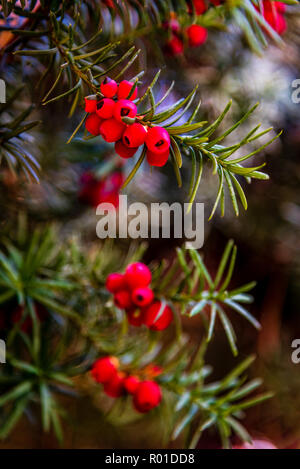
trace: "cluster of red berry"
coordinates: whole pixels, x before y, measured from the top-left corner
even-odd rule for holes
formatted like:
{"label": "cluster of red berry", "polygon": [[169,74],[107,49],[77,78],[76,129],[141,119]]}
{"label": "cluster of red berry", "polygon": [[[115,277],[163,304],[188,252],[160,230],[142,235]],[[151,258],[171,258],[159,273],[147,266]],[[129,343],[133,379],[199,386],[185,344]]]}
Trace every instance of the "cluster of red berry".
{"label": "cluster of red berry", "polygon": [[171,55],[178,55],[183,53],[184,49],[184,39],[187,38],[190,47],[197,47],[205,43],[208,35],[207,29],[202,26],[194,24],[189,26],[182,31],[180,27],[179,23],[176,19],[172,19],[172,20],[164,22],[164,28],[169,30],[172,33],[170,38],[166,44],[166,51]]}
{"label": "cluster of red berry", "polygon": [[89,114],[85,123],[86,129],[93,135],[101,135],[106,142],[115,142],[115,152],[123,158],[131,158],[136,153],[140,146],[145,144],[147,148],[147,161],[152,166],[162,166],[166,164],[169,155],[170,139],[169,133],[162,127],[145,125],[141,123],[142,117],[137,115],[137,105],[133,102],[137,97],[137,90],[132,82],[124,80],[118,84],[113,80],[106,78],[100,86],[100,91],[103,97],[97,100],[97,96],[89,96],[85,98],[85,111]]}
{"label": "cluster of red berry", "polygon": [[160,331],[166,329],[172,321],[173,317],[173,313],[170,307],[163,302],[154,299],[154,294],[152,290],[149,286],[151,282],[151,272],[145,264],[139,262],[128,265],[124,274],[118,273],[109,274],[106,280],[106,287],[109,292],[113,293],[116,306],[126,311],[128,322],[132,325],[137,327],[145,325],[151,330]]}
{"label": "cluster of red berry", "polygon": [[108,356],[97,360],[93,365],[91,372],[94,380],[98,383],[102,383],[104,392],[109,396],[115,398],[128,394],[133,395],[133,404],[136,410],[141,413],[146,413],[148,412],[160,404],[162,396],[161,390],[158,384],[152,380],[142,380],[136,375],[132,375],[120,370],[120,365],[119,361],[116,357]]}
{"label": "cluster of red berry", "polygon": [[261,7],[261,11],[265,19],[268,23],[277,33],[281,35],[286,31],[287,25],[286,20],[284,16],[284,12],[286,11],[286,5],[282,2],[267,0],[263,0]]}
{"label": "cluster of red berry", "polygon": [[124,180],[123,174],[119,171],[116,171],[104,178],[98,179],[92,172],[88,171],[83,173],[80,179],[80,184],[81,188],[78,197],[80,201],[85,204],[89,205],[93,207],[97,207],[101,203],[105,202],[110,203],[117,208],[119,205],[119,192]]}

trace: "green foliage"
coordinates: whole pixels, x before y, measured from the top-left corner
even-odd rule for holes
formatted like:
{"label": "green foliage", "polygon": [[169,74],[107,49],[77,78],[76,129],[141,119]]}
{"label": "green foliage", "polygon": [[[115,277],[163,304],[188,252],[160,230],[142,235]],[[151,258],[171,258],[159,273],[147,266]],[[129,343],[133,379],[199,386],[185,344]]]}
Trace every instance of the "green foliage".
{"label": "green foliage", "polygon": [[33,106],[30,106],[19,114],[13,115],[12,110],[12,106],[19,98],[24,86],[21,86],[14,91],[8,99],[6,103],[0,105],[0,114],[1,118],[0,129],[0,161],[4,160],[11,171],[15,174],[17,169],[21,168],[29,180],[33,180],[38,182],[38,173],[40,166],[35,157],[26,148],[26,144],[31,138],[29,131],[40,123],[37,120],[26,122],[25,121],[32,111]]}
{"label": "green foliage", "polygon": [[[227,291],[233,274],[236,257],[236,247],[232,241],[229,241],[225,249],[218,268],[215,278],[213,279],[209,273],[201,257],[197,251],[193,249],[184,250],[177,248],[177,259],[173,262],[172,266],[167,268],[163,275],[163,280],[158,281],[157,289],[161,294],[165,295],[168,300],[174,304],[178,304],[181,313],[190,317],[201,314],[207,329],[207,343],[212,339],[216,320],[219,317],[234,355],[237,355],[236,338],[232,324],[227,314],[225,309],[231,309],[239,314],[252,324],[255,328],[260,329],[259,323],[245,308],[242,304],[252,303],[253,297],[246,293],[255,286],[255,281],[240,287]],[[210,318],[207,324],[207,314]]]}

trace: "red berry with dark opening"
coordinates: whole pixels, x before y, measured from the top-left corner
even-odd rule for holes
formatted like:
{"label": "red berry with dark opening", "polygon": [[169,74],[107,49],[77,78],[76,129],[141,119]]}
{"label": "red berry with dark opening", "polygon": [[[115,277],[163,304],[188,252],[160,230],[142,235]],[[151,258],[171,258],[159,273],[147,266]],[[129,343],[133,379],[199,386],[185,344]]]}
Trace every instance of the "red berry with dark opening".
{"label": "red berry with dark opening", "polygon": [[116,306],[120,308],[121,309],[128,309],[132,307],[133,305],[132,298],[131,300],[131,295],[129,291],[124,289],[125,290],[120,290],[115,294],[114,299]]}
{"label": "red berry with dark opening", "polygon": [[151,330],[160,331],[165,329],[169,326],[172,321],[173,317],[173,312],[169,306],[159,301],[156,301],[145,309],[144,314],[144,322]]}
{"label": "red berry with dark opening", "polygon": [[158,154],[160,154],[164,153],[169,149],[170,145],[170,138],[169,134],[165,128],[157,126],[149,129],[147,135],[146,140],[145,142],[148,149],[152,152]]}
{"label": "red berry with dark opening", "polygon": [[95,136],[99,135],[100,133],[100,128],[102,121],[102,119],[95,113],[91,113],[87,118],[85,122],[85,126],[88,132]]}
{"label": "red berry with dark opening", "polygon": [[136,152],[138,148],[130,148],[124,144],[120,139],[119,141],[115,143],[115,150],[118,155],[123,158],[127,159],[132,157]]}
{"label": "red berry with dark opening", "polygon": [[139,287],[146,287],[150,284],[152,276],[149,268],[143,263],[139,262],[128,265],[126,269],[125,274],[126,281],[128,286],[133,290]]}
{"label": "red berry with dark opening", "polygon": [[100,90],[103,95],[108,98],[111,98],[115,96],[117,92],[118,88],[118,87],[117,83],[113,80],[107,77],[106,77],[100,86]]}
{"label": "red berry with dark opening", "polygon": [[103,358],[99,359],[93,364],[92,368],[91,373],[95,381],[99,383],[105,383],[111,381],[116,374],[119,364],[117,357],[108,356]]}
{"label": "red berry with dark opening", "polygon": [[199,46],[204,43],[207,39],[207,35],[208,35],[207,29],[199,25],[191,25],[186,30],[190,47],[195,47]]}
{"label": "red berry with dark opening", "polygon": [[123,123],[122,118],[124,117],[128,117],[133,118],[136,116],[137,112],[137,108],[135,104],[131,101],[126,99],[121,99],[115,104],[114,111],[114,115],[115,119]]}
{"label": "red berry with dark opening", "polygon": [[166,44],[166,52],[171,55],[174,56],[182,54],[184,49],[184,45],[182,40],[178,37],[175,34]]}
{"label": "red berry with dark opening", "polygon": [[146,155],[147,159],[147,162],[152,166],[160,167],[164,166],[167,162],[169,157],[169,150],[161,154],[154,153],[148,150]]}
{"label": "red berry with dark opening", "polygon": [[96,108],[96,112],[99,117],[103,119],[108,119],[112,117],[113,115],[115,104],[114,100],[113,100],[109,98],[105,98],[99,101],[98,102]]}
{"label": "red berry with dark opening", "polygon": [[132,94],[129,98],[129,95],[133,86],[135,84],[126,80],[124,80],[120,82],[118,89],[117,96],[119,100],[122,99],[126,99],[135,100],[137,96],[137,89],[136,87]]}
{"label": "red berry with dark opening", "polygon": [[96,112],[97,100],[95,99],[90,99],[89,97],[85,97],[85,112],[89,113],[93,113]]}
{"label": "red berry with dark opening", "polygon": [[128,376],[124,379],[123,384],[126,391],[130,394],[134,394],[136,391],[140,383],[140,381],[138,377],[134,375],[129,375],[131,376]]}
{"label": "red berry with dark opening", "polygon": [[116,293],[118,291],[126,288],[126,284],[125,277],[123,274],[117,273],[113,273],[108,275],[105,285],[107,290],[112,293]]}
{"label": "red berry with dark opening", "polygon": [[118,121],[113,118],[111,118],[102,122],[102,123],[100,127],[100,133],[103,138],[106,142],[115,142],[121,138],[126,128],[126,125]]}
{"label": "red berry with dark opening", "polygon": [[134,303],[138,306],[142,307],[150,305],[150,304],[153,300],[154,296],[152,289],[148,287],[141,287],[136,289],[135,289],[132,294],[132,299]]}
{"label": "red berry with dark opening", "polygon": [[127,317],[129,324],[135,327],[139,327],[143,325],[144,323],[144,315],[142,310],[135,307],[133,307],[126,311]]}
{"label": "red berry with dark opening", "polygon": [[111,380],[105,383],[104,384],[103,389],[106,394],[111,397],[116,398],[121,396],[124,392],[124,384],[123,386],[124,378],[125,374],[121,372],[117,372],[112,378]]}
{"label": "red berry with dark opening", "polygon": [[139,147],[137,146],[143,145],[146,139],[147,135],[147,131],[145,127],[141,124],[139,123],[135,123],[129,126],[128,126],[126,130],[123,135],[123,143],[130,148]]}
{"label": "red berry with dark opening", "polygon": [[153,381],[142,381],[139,385],[133,397],[133,403],[136,410],[141,413],[146,413],[159,405],[161,401],[162,397],[161,389],[157,383]]}

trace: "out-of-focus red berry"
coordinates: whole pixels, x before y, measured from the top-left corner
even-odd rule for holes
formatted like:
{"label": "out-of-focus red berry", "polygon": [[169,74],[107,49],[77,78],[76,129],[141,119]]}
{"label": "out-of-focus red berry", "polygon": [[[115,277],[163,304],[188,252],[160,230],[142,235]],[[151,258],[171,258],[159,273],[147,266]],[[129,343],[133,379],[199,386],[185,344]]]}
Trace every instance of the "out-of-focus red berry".
{"label": "out-of-focus red berry", "polygon": [[116,373],[119,366],[119,362],[117,358],[112,356],[108,356],[103,358],[96,360],[91,369],[91,373],[95,381],[99,383],[106,383],[112,380]]}
{"label": "out-of-focus red berry", "polygon": [[130,394],[134,394],[139,386],[140,380],[137,376],[133,375],[130,375],[125,378],[124,379],[123,384],[126,391]]}
{"label": "out-of-focus red berry", "polygon": [[107,290],[112,293],[115,293],[120,290],[125,288],[126,286],[125,276],[123,274],[117,273],[110,273],[107,278],[105,285]]}
{"label": "out-of-focus red berry", "polygon": [[133,397],[133,403],[136,410],[141,413],[146,413],[159,405],[161,401],[162,397],[161,391],[159,386],[156,382],[152,381],[144,381],[139,384]]}

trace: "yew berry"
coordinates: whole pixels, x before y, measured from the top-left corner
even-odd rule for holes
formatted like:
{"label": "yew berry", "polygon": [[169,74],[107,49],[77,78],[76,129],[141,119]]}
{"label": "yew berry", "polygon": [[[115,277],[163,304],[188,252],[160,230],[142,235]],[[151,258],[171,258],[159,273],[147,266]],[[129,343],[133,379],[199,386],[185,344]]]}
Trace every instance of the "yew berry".
{"label": "yew berry", "polygon": [[95,381],[99,383],[104,383],[108,382],[114,377],[117,372],[117,369],[119,365],[119,361],[116,357],[108,356],[103,358],[99,359],[93,364],[92,368],[91,373]]}
{"label": "yew berry", "polygon": [[137,95],[137,87],[133,92],[133,94],[129,97],[131,90],[134,85],[132,82],[125,80],[124,80],[120,82],[118,89],[117,96],[119,100],[122,99],[128,99],[132,100],[136,99]]}
{"label": "yew berry", "polygon": [[168,305],[164,305],[161,301],[156,301],[146,308],[144,312],[144,321],[145,325],[149,327],[151,330],[160,331],[165,329],[169,326],[172,321],[173,317],[173,313],[171,309]]}
{"label": "yew berry", "polygon": [[162,396],[161,391],[159,386],[156,382],[152,381],[144,381],[139,384],[133,397],[133,403],[136,410],[141,413],[146,413],[148,412],[160,404]]}
{"label": "yew berry", "polygon": [[192,0],[192,1],[196,14],[199,15],[203,14],[207,9],[207,7],[205,1],[206,0]]}
{"label": "yew berry", "polygon": [[120,122],[113,118],[109,118],[111,119],[104,120],[100,126],[100,133],[103,138],[106,142],[115,142],[121,138],[126,128],[126,125]]}
{"label": "yew berry", "polygon": [[113,114],[114,114],[115,119],[123,123],[122,118],[124,117],[128,117],[133,118],[136,116],[137,112],[137,108],[135,104],[131,101],[126,99],[120,99],[115,105]]}
{"label": "yew berry", "polygon": [[142,287],[135,289],[132,294],[132,299],[134,303],[138,306],[143,307],[148,305],[153,301],[154,295],[152,290],[148,287]]}
{"label": "yew berry", "polygon": [[132,307],[133,305],[133,303],[131,299],[131,295],[129,291],[124,289],[118,291],[117,292],[114,297],[114,301],[117,307],[118,307],[121,309],[128,309]]}
{"label": "yew berry", "polygon": [[183,53],[184,47],[183,41],[178,37],[175,35],[173,35],[166,45],[167,53],[169,53],[171,55],[178,55]]}
{"label": "yew berry", "polygon": [[161,154],[154,153],[148,150],[146,155],[147,159],[147,162],[152,166],[162,167],[163,166],[167,163],[169,156],[169,150]]}
{"label": "yew berry", "polygon": [[152,276],[149,268],[144,264],[139,262],[128,265],[126,269],[125,274],[126,282],[129,287],[133,290],[139,287],[146,287],[150,284]]}
{"label": "yew berry", "polygon": [[121,396],[124,392],[124,385],[123,387],[124,378],[125,374],[121,372],[117,372],[112,378],[112,379],[105,383],[104,384],[103,389],[106,394],[111,397],[116,398]]}
{"label": "yew berry", "polygon": [[207,29],[199,25],[192,25],[188,27],[186,31],[187,33],[189,44],[191,47],[195,47],[199,46],[205,42],[208,34]]}
{"label": "yew berry", "polygon": [[128,319],[129,324],[135,327],[139,327],[143,325],[144,323],[144,318],[143,311],[134,307],[132,308],[131,308],[126,312],[127,316],[127,321]]}
{"label": "yew berry", "polygon": [[89,97],[85,97],[85,112],[89,113],[93,113],[96,112],[97,101],[96,99],[92,99]]}
{"label": "yew berry", "polygon": [[131,375],[124,378],[123,384],[126,391],[130,394],[134,394],[136,391],[140,383],[140,381],[138,377],[134,375]]}
{"label": "yew berry", "polygon": [[112,293],[115,293],[120,290],[126,288],[125,276],[123,274],[117,273],[110,273],[107,278],[105,285],[107,290]]}
{"label": "yew berry", "polygon": [[87,118],[85,122],[85,126],[88,132],[95,136],[99,135],[100,133],[100,128],[102,121],[102,119],[95,113],[91,113]]}
{"label": "yew berry", "polygon": [[147,135],[147,131],[143,125],[139,123],[135,123],[129,126],[128,126],[126,130],[123,135],[123,143],[127,146],[131,148],[137,147],[141,145],[145,142]]}
{"label": "yew berry", "polygon": [[278,2],[263,1],[263,14],[264,18],[268,23],[278,34],[282,34],[285,32],[287,25],[286,26],[286,21],[281,11],[282,7],[280,6],[278,7],[274,4]]}
{"label": "yew berry", "polygon": [[157,126],[149,129],[147,135],[145,142],[147,147],[151,152],[159,154],[165,153],[169,148],[170,144],[170,138],[169,134],[165,128]]}
{"label": "yew berry", "polygon": [[286,10],[287,5],[284,3],[276,1],[275,3],[274,1],[274,5],[278,12],[280,13],[284,13]]}
{"label": "yew berry", "polygon": [[98,102],[96,108],[96,112],[99,117],[103,119],[107,119],[112,118],[115,105],[115,101],[109,98],[104,98]]}
{"label": "yew berry", "polygon": [[100,86],[100,90],[103,95],[108,98],[111,98],[115,96],[117,92],[118,88],[118,87],[117,83],[113,80],[107,77],[106,77]]}
{"label": "yew berry", "polygon": [[115,150],[118,155],[123,158],[127,159],[132,157],[136,152],[138,148],[130,148],[124,144],[121,140],[120,140],[115,143]]}

